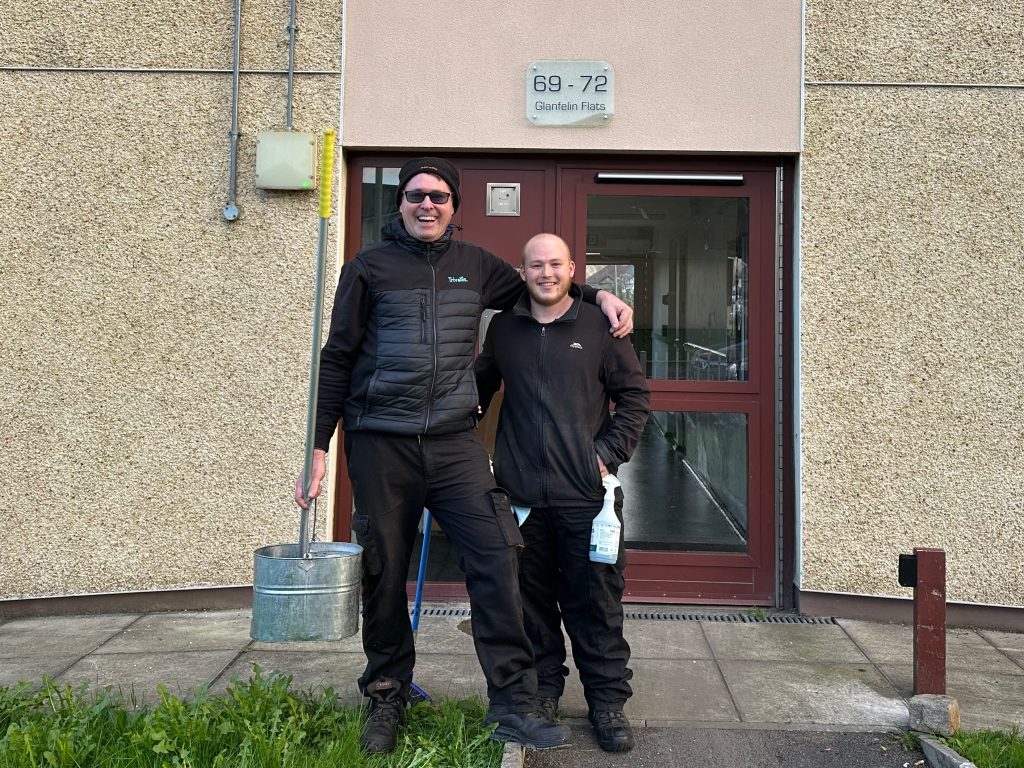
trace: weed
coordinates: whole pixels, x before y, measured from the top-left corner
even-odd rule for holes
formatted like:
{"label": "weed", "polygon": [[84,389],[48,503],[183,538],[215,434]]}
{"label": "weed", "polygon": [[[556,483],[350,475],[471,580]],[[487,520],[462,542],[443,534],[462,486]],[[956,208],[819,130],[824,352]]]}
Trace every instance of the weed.
{"label": "weed", "polygon": [[904,751],[909,752],[919,752],[921,749],[921,743],[919,734],[905,730],[897,730],[889,734],[891,742]]}

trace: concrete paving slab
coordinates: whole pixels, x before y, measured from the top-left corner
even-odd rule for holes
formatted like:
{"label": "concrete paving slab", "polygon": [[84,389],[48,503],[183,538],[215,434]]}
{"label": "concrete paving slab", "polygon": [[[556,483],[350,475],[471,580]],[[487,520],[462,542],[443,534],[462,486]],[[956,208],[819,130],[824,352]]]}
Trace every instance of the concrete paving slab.
{"label": "concrete paving slab", "polygon": [[1024,634],[1020,633],[1001,632],[995,631],[979,630],[978,633],[995,647],[1000,650],[1012,659],[1020,666],[1024,669]]}
{"label": "concrete paving slab", "polygon": [[243,649],[249,642],[249,629],[251,621],[251,610],[228,610],[230,611],[188,612],[146,615],[113,637],[97,649],[96,653],[129,653]]}
{"label": "concrete paving slab", "polygon": [[1024,653],[1024,633],[1005,632],[990,630],[977,630],[978,634],[982,636],[996,647],[1002,650],[1017,653]]}
{"label": "concrete paving slab", "polygon": [[417,657],[413,681],[433,698],[457,698],[478,695],[486,699],[486,682],[476,656],[463,654],[437,654],[420,652]]}
{"label": "concrete paving slab", "polygon": [[904,727],[908,721],[908,708],[898,691],[870,664],[802,664],[783,662],[722,661],[720,667],[744,722],[769,723],[799,723]]}
{"label": "concrete paving slab", "polygon": [[851,663],[868,661],[839,625],[764,624],[748,624],[701,622],[702,626],[715,657],[720,660],[746,660],[757,661],[770,660],[809,663],[820,662]]}
{"label": "concrete paving slab", "polygon": [[353,653],[362,654],[361,633],[357,632],[353,635],[336,641],[294,641],[275,643],[270,643],[253,640],[249,646],[250,650],[290,652],[327,653]]}
{"label": "concrete paving slab", "polygon": [[[1024,677],[1017,675],[1003,675],[980,671],[961,669],[948,669],[947,674],[947,694],[957,699],[960,708],[962,728],[970,730],[985,728],[1005,729],[1014,725],[1021,727],[1024,723]],[[899,692],[908,699],[913,693],[913,665],[878,665],[880,669]]]}
{"label": "concrete paving slab", "polygon": [[139,618],[139,614],[111,614],[90,616],[65,616],[13,619],[0,625],[0,658],[54,657],[75,655],[82,656],[91,652]]}
{"label": "concrete paving slab", "polygon": [[631,647],[632,658],[640,658],[713,659],[711,649],[704,635],[700,622],[690,621],[671,621],[627,620],[624,624],[624,634]]}
{"label": "concrete paving slab", "polygon": [[[666,721],[722,722],[739,720],[739,715],[716,663],[705,660],[675,660],[637,659],[629,663],[635,675],[631,683],[635,695],[625,704],[625,714],[632,720],[641,720],[651,724]],[[583,711],[575,714],[586,717],[585,705]]]}
{"label": "concrete paving slab", "polygon": [[[624,712],[630,720],[639,723],[671,721],[702,722],[737,722],[739,718],[716,664],[709,660],[681,660],[631,659],[630,666],[635,675],[630,683],[635,695],[625,703]],[[569,721],[587,722],[588,708],[577,670],[570,663],[570,671],[559,705],[560,718]]]}
{"label": "concrete paving slab", "polygon": [[[946,659],[947,669],[960,669],[974,673],[982,672],[1003,675],[1024,675],[1024,670],[1006,654],[995,648],[974,630],[960,629],[949,629],[947,633]],[[912,665],[912,639],[911,642],[911,655],[908,660]]]}
{"label": "concrete paving slab", "polygon": [[44,676],[55,678],[78,661],[81,657],[77,655],[54,657],[0,658],[0,686],[9,687],[23,682],[28,683],[35,687],[40,685]]}
{"label": "concrete paving slab", "polygon": [[264,676],[274,672],[292,677],[292,689],[303,691],[312,690],[319,691],[332,687],[344,703],[358,703],[361,699],[356,682],[365,667],[365,658],[360,654],[327,653],[316,651],[276,651],[250,650],[237,657],[209,689],[214,693],[222,693],[237,679],[244,681],[251,678],[254,666],[259,666]]}
{"label": "concrete paving slab", "polygon": [[845,619],[839,618],[837,622],[865,654],[873,661],[883,663],[912,663],[912,631],[909,626],[900,624],[882,623]]}
{"label": "concrete paving slab", "polygon": [[454,616],[450,617],[422,617],[416,641],[416,646],[419,653],[472,655],[476,653],[472,635],[471,619],[463,616]]}
{"label": "concrete paving slab", "polygon": [[[476,651],[473,642],[469,618],[456,616],[422,617],[417,638],[417,648],[424,653],[443,653],[475,655]],[[331,653],[354,653],[363,654],[361,632],[357,631],[354,635],[338,641],[324,642],[303,642],[269,643],[253,641],[250,647],[254,650],[320,652]]]}
{"label": "concrete paving slab", "polygon": [[136,701],[152,704],[159,700],[156,689],[161,684],[175,696],[190,697],[200,685],[210,684],[230,664],[237,654],[234,650],[131,654],[92,654],[80,660],[57,678],[58,682],[78,686],[86,683],[90,688],[111,687],[127,698],[133,694]]}
{"label": "concrete paving slab", "polygon": [[525,750],[524,768],[598,768],[628,766],[635,768],[680,768],[691,766],[703,768],[875,768],[907,768],[923,758],[922,753],[902,750],[888,734],[826,731],[803,731],[708,729],[696,727],[678,728],[635,728],[635,749],[625,755],[604,753],[599,749],[589,726],[572,726],[573,744],[572,748],[550,751]]}
{"label": "concrete paving slab", "polygon": [[[300,651],[283,652],[254,650],[241,655],[211,687],[211,691],[219,693],[225,691],[233,678],[248,679],[257,664],[264,673],[276,672],[292,676],[292,687],[298,690],[333,688],[343,702],[356,704],[362,701],[357,682],[365,667],[365,657],[361,654],[347,654]],[[486,694],[486,683],[475,656],[422,654],[418,654],[414,678],[415,682],[433,698],[459,698]]]}
{"label": "concrete paving slab", "polygon": [[[913,628],[907,625],[887,624],[842,619],[838,621],[871,660],[877,664],[913,664]],[[948,629],[946,643],[947,669],[957,668],[1011,675],[1024,673],[1024,669],[1005,653],[999,650],[984,637],[973,629]]]}

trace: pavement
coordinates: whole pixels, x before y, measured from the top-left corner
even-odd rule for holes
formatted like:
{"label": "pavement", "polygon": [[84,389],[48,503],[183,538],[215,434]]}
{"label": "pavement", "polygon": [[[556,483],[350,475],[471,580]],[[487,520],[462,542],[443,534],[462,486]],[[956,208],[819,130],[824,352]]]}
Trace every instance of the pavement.
{"label": "pavement", "polygon": [[[563,719],[575,729],[574,747],[552,752],[529,752],[515,763],[529,768],[620,765],[645,766],[913,766],[922,755],[900,749],[890,734],[908,725],[908,700],[912,695],[912,630],[909,626],[840,619],[811,623],[792,615],[681,607],[628,605],[625,632],[632,648],[633,694],[624,711],[636,729],[637,747],[628,757],[600,752],[586,724],[586,706],[575,671],[571,674],[560,707]],[[61,683],[114,687],[152,701],[158,683],[183,696],[206,683],[214,693],[226,689],[233,677],[247,678],[254,665],[288,674],[298,688],[333,687],[346,702],[359,702],[355,681],[365,665],[358,635],[334,643],[261,643],[250,640],[251,609],[228,611],[118,614],[0,619],[0,686],[48,675]],[[952,628],[947,634],[947,692],[959,701],[963,729],[1024,726],[1024,634]],[[459,604],[432,604],[420,623],[415,681],[433,697],[483,695],[485,687],[472,644],[468,606]]]}

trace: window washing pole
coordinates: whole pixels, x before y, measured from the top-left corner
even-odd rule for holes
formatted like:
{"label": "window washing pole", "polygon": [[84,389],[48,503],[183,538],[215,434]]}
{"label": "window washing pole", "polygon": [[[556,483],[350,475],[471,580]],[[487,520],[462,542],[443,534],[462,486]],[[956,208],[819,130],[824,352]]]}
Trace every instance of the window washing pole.
{"label": "window washing pole", "polygon": [[317,395],[320,363],[321,329],[327,239],[331,209],[333,158],[336,134],[335,130],[326,130],[323,135],[321,154],[320,195],[319,200],[319,228],[316,263],[309,387],[308,392],[305,449],[303,468],[303,495],[308,507],[301,510],[299,534],[299,556],[308,559],[310,546],[309,517],[310,488],[316,423]]}

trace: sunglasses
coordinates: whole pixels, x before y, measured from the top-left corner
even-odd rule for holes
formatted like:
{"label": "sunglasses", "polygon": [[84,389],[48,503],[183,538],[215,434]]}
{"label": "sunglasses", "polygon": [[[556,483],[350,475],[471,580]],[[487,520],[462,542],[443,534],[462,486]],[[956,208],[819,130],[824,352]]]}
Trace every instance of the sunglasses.
{"label": "sunglasses", "polygon": [[437,191],[426,192],[420,191],[404,191],[405,200],[412,204],[420,204],[427,196],[434,205],[440,205],[448,202],[452,193]]}

